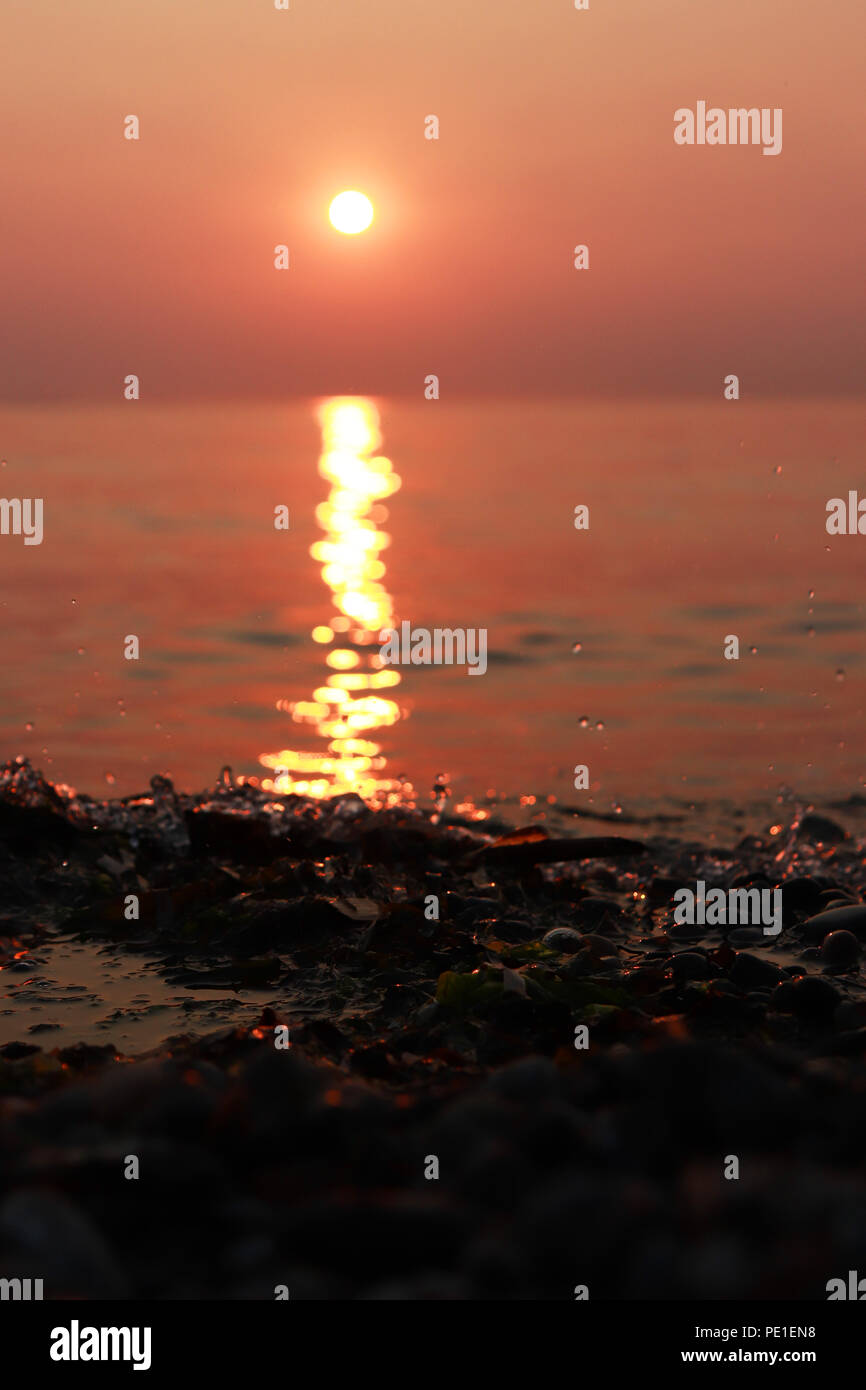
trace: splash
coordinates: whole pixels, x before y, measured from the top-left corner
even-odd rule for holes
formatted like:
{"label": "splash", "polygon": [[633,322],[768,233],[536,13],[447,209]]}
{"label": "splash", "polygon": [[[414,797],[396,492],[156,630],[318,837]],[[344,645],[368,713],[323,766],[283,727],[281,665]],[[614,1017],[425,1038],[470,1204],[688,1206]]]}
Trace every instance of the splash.
{"label": "splash", "polygon": [[378,413],[372,402],[361,398],[334,398],[324,402],[318,413],[323,438],[318,473],[332,484],[327,500],[316,508],[316,518],[326,537],[312,545],[310,554],[322,564],[322,576],[331,591],[335,613],[328,623],[313,628],[312,639],[328,649],[324,660],[330,672],[309,700],[281,703],[295,723],[312,727],[327,743],[326,752],[289,749],[259,756],[262,764],[276,774],[261,781],[264,790],[323,798],[354,792],[366,800],[388,799],[404,790],[405,784],[382,775],[386,762],[379,743],[369,735],[397,722],[402,714],[396,702],[381,692],[397,687],[402,677],[394,668],[383,669],[378,650],[380,630],[393,627],[392,601],[383,584],[386,568],[381,556],[391,538],[378,527],[389,515],[382,503],[401,487],[390,460],[374,452],[382,445]]}

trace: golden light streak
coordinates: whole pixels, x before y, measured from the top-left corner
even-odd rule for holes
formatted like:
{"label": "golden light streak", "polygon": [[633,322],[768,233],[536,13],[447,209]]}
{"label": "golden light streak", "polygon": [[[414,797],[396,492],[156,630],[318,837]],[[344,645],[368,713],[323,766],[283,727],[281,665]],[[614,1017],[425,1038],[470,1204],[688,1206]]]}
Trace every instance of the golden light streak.
{"label": "golden light streak", "polygon": [[360,664],[360,656],[354,651],[340,649],[329,652],[326,658],[326,663],[332,668],[343,671],[354,667]]}
{"label": "golden light streak", "polygon": [[367,800],[399,800],[401,782],[375,775],[386,767],[380,744],[364,736],[398,722],[402,711],[394,700],[371,694],[352,694],[397,687],[402,677],[394,668],[381,669],[379,651],[381,630],[395,626],[391,599],[382,582],[387,569],[380,555],[390,546],[390,537],[377,527],[388,515],[381,501],[397,492],[401,484],[389,459],[376,453],[382,442],[377,409],[364,398],[335,398],[324,402],[318,415],[323,437],[318,473],[332,485],[327,499],[316,507],[315,516],[326,536],[312,544],[310,553],[322,566],[322,576],[331,591],[335,613],[328,623],[313,628],[313,641],[326,646],[342,633],[342,642],[351,644],[330,649],[324,659],[332,673],[314,690],[312,700],[279,703],[290,711],[294,722],[309,724],[327,743],[326,753],[288,749],[261,755],[259,761],[277,775],[261,779],[264,790],[326,798],[352,791]]}

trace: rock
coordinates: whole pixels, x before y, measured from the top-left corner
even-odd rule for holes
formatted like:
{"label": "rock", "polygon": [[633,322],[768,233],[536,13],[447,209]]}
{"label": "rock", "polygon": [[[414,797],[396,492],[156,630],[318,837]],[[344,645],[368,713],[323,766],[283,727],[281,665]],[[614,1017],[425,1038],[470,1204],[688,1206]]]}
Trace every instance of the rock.
{"label": "rock", "polygon": [[832,886],[828,879],[811,876],[797,876],[782,882],[779,886],[782,892],[783,918],[785,925],[790,925],[798,915],[813,914],[819,910],[824,900],[823,896],[824,890]]}
{"label": "rock", "polygon": [[617,1118],[620,1143],[634,1163],[636,1171],[653,1171],[656,1164],[667,1163],[669,1153],[696,1152],[715,1153],[719,1145],[728,1145],[720,1152],[737,1153],[737,1144],[781,1152],[800,1123],[799,1100],[787,1082],[769,1064],[726,1046],[678,1041],[642,1054],[634,1066],[635,1099]]}
{"label": "rock", "polygon": [[684,952],[672,957],[668,963],[677,981],[700,980],[708,978],[710,974],[710,966],[705,956],[697,952]]}
{"label": "rock", "polygon": [[476,853],[483,856],[487,864],[501,864],[509,870],[518,869],[540,863],[572,862],[586,859],[628,857],[647,853],[646,847],[642,842],[616,836],[601,836],[569,839],[550,839],[543,837],[529,842],[517,844],[513,842],[483,846]]}
{"label": "rock", "polygon": [[860,954],[860,945],[856,937],[848,930],[836,930],[831,932],[825,937],[821,949],[822,957],[826,964],[832,966],[847,966],[856,962]]}
{"label": "rock", "polygon": [[773,987],[778,985],[783,973],[781,967],[773,960],[751,954],[744,951],[739,951],[729,971],[729,977],[732,982],[745,988],[758,987]]}
{"label": "rock", "polygon": [[866,1050],[866,1027],[848,1031],[841,1031],[830,1041],[827,1050],[837,1056],[855,1056],[862,1057]]}
{"label": "rock", "polygon": [[560,1074],[553,1062],[547,1058],[531,1057],[509,1063],[492,1074],[483,1090],[491,1094],[531,1106],[542,1098],[558,1096],[560,1089]]}
{"label": "rock", "polygon": [[17,1041],[12,1041],[0,1047],[0,1057],[10,1061],[16,1061],[22,1058],[36,1054],[41,1050],[39,1046],[34,1044],[29,1044]]}
{"label": "rock", "polygon": [[803,926],[804,935],[811,941],[823,941],[827,934],[841,929],[861,939],[866,939],[866,903],[830,909],[807,919]]}
{"label": "rock", "polygon": [[839,1004],[834,1017],[834,1023],[837,1028],[844,1030],[856,1030],[866,1027],[866,1000],[844,1000]]}
{"label": "rock", "polygon": [[650,907],[656,907],[663,906],[672,901],[676,892],[682,887],[680,880],[674,878],[659,876],[654,876],[646,889],[646,894]]}
{"label": "rock", "polygon": [[81,830],[67,819],[65,815],[47,805],[40,807],[22,806],[0,799],[0,841],[12,852],[23,857],[37,855],[46,844],[72,845],[81,837]]}
{"label": "rock", "polygon": [[814,813],[808,813],[802,819],[796,833],[799,840],[807,840],[816,845],[823,844],[835,845],[841,843],[849,838],[848,833],[836,823],[827,817]]}
{"label": "rock", "polygon": [[116,1054],[117,1050],[113,1044],[95,1045],[80,1042],[59,1050],[58,1054],[59,1060],[73,1070],[83,1071],[93,1067],[97,1068],[106,1063],[112,1062]]}
{"label": "rock", "polygon": [[586,934],[582,937],[581,946],[581,951],[592,956],[593,959],[599,961],[618,957],[619,949],[614,942],[603,936],[594,934]]}
{"label": "rock", "polygon": [[499,939],[515,944],[525,942],[533,938],[534,932],[532,924],[520,918],[511,916],[498,921],[494,929],[496,935]]}
{"label": "rock", "polygon": [[760,892],[768,890],[772,887],[770,880],[763,875],[746,873],[738,875],[732,879],[728,885],[730,889],[755,889]]}
{"label": "rock", "polygon": [[615,900],[602,897],[587,896],[577,904],[577,915],[581,926],[586,930],[591,931],[595,928],[602,927],[614,930],[624,917],[623,910]]}
{"label": "rock", "polygon": [[736,947],[759,944],[765,939],[761,928],[744,926],[735,928],[728,932],[726,940],[729,945]]}
{"label": "rock", "polygon": [[573,954],[581,949],[584,937],[572,928],[564,927],[556,927],[547,932],[542,939],[542,944],[563,954]]}
{"label": "rock", "polygon": [[7,1195],[0,1209],[0,1245],[3,1251],[4,1274],[20,1268],[22,1275],[32,1272],[45,1280],[44,1298],[115,1299],[127,1297],[129,1290],[123,1270],[104,1238],[83,1212],[64,1197],[54,1192],[21,1188]]}
{"label": "rock", "polygon": [[186,811],[184,817],[193,857],[224,857],[236,863],[269,864],[285,853],[285,840],[271,834],[270,827],[261,820],[256,820],[237,812],[221,812],[198,809]]}
{"label": "rock", "polygon": [[792,981],[787,981],[779,985],[773,994],[770,1006],[782,1013],[791,1013],[805,1020],[820,1021],[827,1021],[832,1018],[840,1002],[840,993],[828,980],[818,977],[804,977]]}

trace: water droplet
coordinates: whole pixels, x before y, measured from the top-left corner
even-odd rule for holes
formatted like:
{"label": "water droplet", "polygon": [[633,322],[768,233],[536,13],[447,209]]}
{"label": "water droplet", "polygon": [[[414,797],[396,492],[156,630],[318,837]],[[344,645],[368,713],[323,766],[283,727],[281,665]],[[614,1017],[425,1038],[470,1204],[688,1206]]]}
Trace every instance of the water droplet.
{"label": "water droplet", "polygon": [[432,819],[434,823],[438,823],[440,817],[451,794],[451,789],[448,783],[448,773],[438,773],[435,779],[431,794],[434,803],[435,813]]}
{"label": "water droplet", "polygon": [[750,649],[750,654],[757,654],[758,650],[759,649],[755,646],[751,646]]}
{"label": "water droplet", "polygon": [[775,466],[774,473],[779,476],[782,472],[782,465],[780,464]]}
{"label": "water droplet", "polygon": [[811,599],[815,597],[815,592],[817,592],[813,589],[808,590],[808,597]]}
{"label": "water droplet", "polygon": [[572,652],[576,653],[582,650],[582,642],[575,642],[572,647]]}
{"label": "water droplet", "polygon": [[846,674],[845,670],[842,668],[836,669],[835,677],[836,681],[841,683],[845,680]]}
{"label": "water droplet", "polygon": [[581,716],[578,721],[580,728],[587,728],[590,722],[588,716]]}
{"label": "water droplet", "polygon": [[33,730],[34,726],[31,721],[26,722],[24,727],[27,732],[31,732]]}
{"label": "water droplet", "polygon": [[605,726],[603,721],[596,721],[595,727],[597,731],[603,731]]}
{"label": "water droplet", "polygon": [[115,775],[109,772],[105,772],[105,779],[108,784],[113,785],[116,780]]}

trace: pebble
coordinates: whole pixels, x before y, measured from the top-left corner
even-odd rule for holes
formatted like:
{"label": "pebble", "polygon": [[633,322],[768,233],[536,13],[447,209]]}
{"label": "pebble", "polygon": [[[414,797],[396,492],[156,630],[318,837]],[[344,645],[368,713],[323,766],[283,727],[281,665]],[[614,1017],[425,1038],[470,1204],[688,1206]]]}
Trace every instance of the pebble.
{"label": "pebble", "polygon": [[584,937],[572,928],[564,927],[557,927],[548,931],[542,939],[542,944],[563,954],[574,954],[581,948]]}
{"label": "pebble", "polygon": [[108,1242],[83,1211],[59,1193],[21,1187],[9,1193],[0,1208],[0,1242],[4,1255],[4,1274],[14,1269],[29,1274],[31,1270],[45,1280],[45,1298],[119,1299],[128,1295],[128,1285],[124,1272]]}
{"label": "pebble", "polygon": [[675,979],[679,981],[700,980],[708,978],[710,974],[710,966],[705,956],[697,952],[684,952],[672,957],[668,963],[673,972]]}
{"label": "pebble", "polygon": [[807,938],[812,941],[823,940],[827,934],[841,929],[862,939],[866,938],[866,904],[857,904],[849,906],[834,908],[811,917],[803,924],[803,931]]}
{"label": "pebble", "polygon": [[821,949],[821,955],[826,964],[834,966],[843,966],[850,965],[856,962],[860,953],[860,945],[856,937],[848,930],[836,930],[831,932],[825,937]]}
{"label": "pebble", "polygon": [[771,987],[778,984],[782,976],[781,967],[774,961],[739,950],[729,972],[729,976],[732,982],[743,987]]}
{"label": "pebble", "polygon": [[616,925],[623,917],[623,912],[616,900],[600,897],[586,897],[580,901],[576,909],[582,925],[590,929],[603,926],[609,928]]}
{"label": "pebble", "polygon": [[512,1062],[493,1073],[482,1089],[483,1092],[531,1105],[546,1097],[554,1097],[559,1094],[561,1086],[561,1075],[554,1063],[547,1058],[529,1057]]}
{"label": "pebble", "polygon": [[826,889],[832,886],[829,880],[821,878],[805,876],[795,876],[779,884],[782,893],[783,913],[786,924],[790,924],[795,914],[804,913],[811,914],[816,912],[824,901],[823,894]]}
{"label": "pebble", "polygon": [[834,1018],[835,1025],[841,1030],[853,1030],[863,1028],[866,1024],[866,1001],[843,1000],[839,1005]]}
{"label": "pebble", "polygon": [[808,840],[816,844],[839,844],[848,838],[847,832],[835,822],[829,818],[815,813],[809,813],[803,817],[797,830],[797,838]]}
{"label": "pebble", "polygon": [[582,937],[581,949],[590,953],[595,957],[600,959],[619,956],[619,949],[615,943],[603,936],[594,934],[586,934]]}
{"label": "pebble", "polygon": [[728,932],[726,939],[729,944],[735,947],[758,944],[764,939],[764,935],[760,928],[752,927],[737,927]]}
{"label": "pebble", "polygon": [[772,995],[771,1006],[781,1012],[794,1014],[800,1018],[821,1021],[829,1020],[835,1012],[841,999],[840,993],[827,979],[816,977],[802,977],[794,981],[787,981],[779,985]]}

